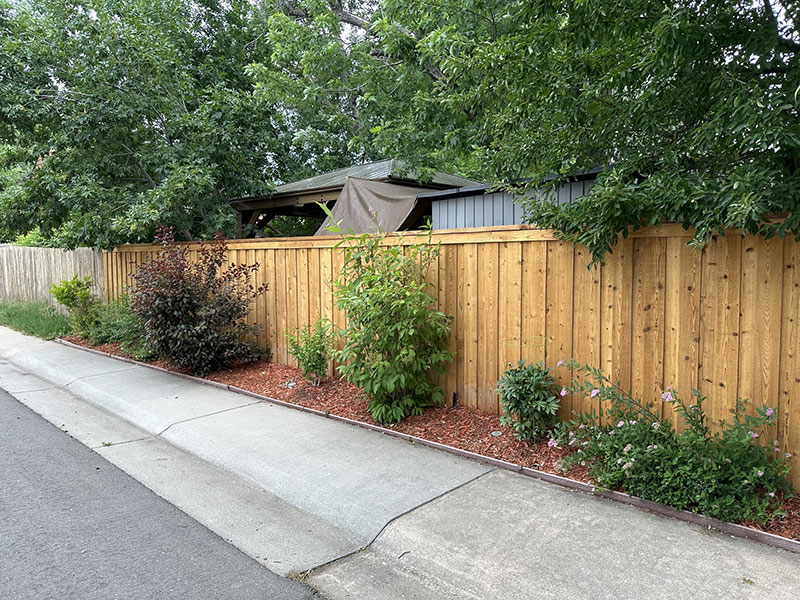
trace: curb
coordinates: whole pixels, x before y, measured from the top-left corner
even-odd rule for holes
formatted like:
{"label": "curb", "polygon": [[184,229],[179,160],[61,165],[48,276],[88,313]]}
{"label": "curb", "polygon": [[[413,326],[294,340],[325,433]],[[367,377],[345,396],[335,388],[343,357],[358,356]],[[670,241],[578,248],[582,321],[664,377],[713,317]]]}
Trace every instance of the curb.
{"label": "curb", "polygon": [[599,490],[589,484],[546,472],[482,455],[404,433],[276,399],[233,386],[177,372],[124,357],[82,346],[56,337],[55,342],[76,349],[162,372],[205,385],[233,392],[283,407],[308,413],[377,432],[390,436],[511,471],[569,489],[643,509],[656,515],[673,518],[734,536],[748,539],[774,547],[800,554],[800,541],[795,540],[742,525],[722,521],[639,498],[622,492]]}

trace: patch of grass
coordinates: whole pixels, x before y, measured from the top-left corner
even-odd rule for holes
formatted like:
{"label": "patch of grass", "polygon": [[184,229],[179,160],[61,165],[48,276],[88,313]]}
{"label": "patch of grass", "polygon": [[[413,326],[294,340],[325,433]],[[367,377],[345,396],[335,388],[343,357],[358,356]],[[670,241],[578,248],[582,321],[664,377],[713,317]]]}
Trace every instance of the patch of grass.
{"label": "patch of grass", "polygon": [[46,339],[51,339],[72,333],[69,318],[57,312],[54,307],[39,302],[0,302],[0,324],[24,333]]}

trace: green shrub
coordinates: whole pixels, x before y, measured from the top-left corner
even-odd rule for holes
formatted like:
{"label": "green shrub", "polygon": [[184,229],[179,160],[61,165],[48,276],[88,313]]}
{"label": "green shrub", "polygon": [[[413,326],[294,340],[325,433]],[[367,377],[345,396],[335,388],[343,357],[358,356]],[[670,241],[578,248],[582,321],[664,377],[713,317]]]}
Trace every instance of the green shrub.
{"label": "green shrub", "polygon": [[526,365],[524,360],[520,360],[515,368],[508,368],[499,381],[496,390],[500,395],[504,413],[500,419],[502,424],[513,428],[516,438],[522,440],[537,440],[554,426],[559,405],[559,398],[556,394],[556,386],[554,378],[542,362]]}
{"label": "green shrub", "polygon": [[91,291],[93,283],[92,277],[88,276],[81,278],[77,274],[70,280],[62,280],[59,285],[52,284],[50,290],[57,302],[67,308],[71,317],[73,333],[81,337],[88,337],[97,323],[98,306],[102,303]]}
{"label": "green shrub", "polygon": [[51,339],[72,333],[69,318],[57,312],[54,307],[39,302],[0,302],[0,325],[6,326],[26,334],[32,335],[46,339]]}
{"label": "green shrub", "polygon": [[453,356],[446,348],[450,332],[450,317],[433,308],[434,298],[427,292],[426,271],[439,252],[438,246],[430,244],[430,237],[424,243],[386,245],[384,234],[360,236],[343,236],[344,262],[339,280],[333,283],[338,306],[346,313],[346,327],[341,333],[345,346],[337,354],[340,372],[347,380],[360,386],[368,399],[370,412],[375,420],[382,423],[396,422],[411,415],[422,414],[424,407],[443,401],[443,390],[428,380],[429,372],[444,373]]}
{"label": "green shrub", "polygon": [[299,331],[291,332],[287,331],[286,335],[290,354],[297,359],[304,376],[311,381],[313,386],[319,385],[321,379],[325,377],[333,349],[333,340],[332,327],[329,321],[320,319],[315,326],[313,332],[307,324]]}
{"label": "green shrub", "polygon": [[265,353],[252,342],[259,329],[245,322],[251,303],[267,289],[266,283],[256,288],[252,284],[252,274],[258,269],[258,265],[232,264],[222,270],[227,250],[227,242],[220,235],[212,243],[201,245],[196,262],[189,261],[187,246],[175,243],[172,228],[158,229],[157,241],[162,247],[155,257],[141,265],[134,276],[137,285],[131,293],[131,309],[143,325],[147,341],[160,355],[168,357],[178,366],[199,375],[230,366],[233,362],[255,360]]}
{"label": "green shrub", "polygon": [[130,299],[128,295],[123,295],[108,304],[98,305],[97,310],[97,318],[87,337],[92,345],[112,343],[119,343],[122,349],[134,358],[145,360],[155,357],[157,353],[147,342],[144,329],[140,320],[132,311],[130,305]]}
{"label": "green shrub", "polygon": [[720,433],[710,433],[703,405],[706,398],[695,390],[692,403],[687,404],[674,390],[669,389],[663,393],[661,401],[672,404],[686,427],[678,434],[670,421],[660,418],[659,414],[612,383],[597,369],[571,362],[567,365],[585,374],[587,379],[580,383],[574,382],[570,389],[572,393],[598,397],[602,403],[599,414],[584,414],[560,428],[559,442],[578,447],[578,451],[564,461],[565,468],[584,463],[598,485],[607,489],[620,489],[642,498],[728,521],[767,521],[777,507],[775,492],[792,489],[787,479],[789,471],[788,455],[782,454],[776,442],[759,444],[765,427],[776,425],[776,410],[762,406],[755,415],[745,414],[746,400],[739,400],[730,420],[722,421]]}

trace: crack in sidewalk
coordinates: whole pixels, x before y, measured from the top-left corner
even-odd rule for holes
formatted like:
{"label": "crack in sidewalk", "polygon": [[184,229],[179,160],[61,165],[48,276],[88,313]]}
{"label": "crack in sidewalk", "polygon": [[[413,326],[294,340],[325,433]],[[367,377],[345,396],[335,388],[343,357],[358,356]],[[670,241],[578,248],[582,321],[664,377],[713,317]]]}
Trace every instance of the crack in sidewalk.
{"label": "crack in sidewalk", "polygon": [[263,401],[258,400],[251,402],[245,404],[216,411],[202,415],[200,415],[177,421],[168,425],[167,427],[152,437],[161,437],[167,431],[174,426],[193,421],[237,410],[258,404],[263,403]]}
{"label": "crack in sidewalk", "polygon": [[369,549],[386,530],[389,526],[411,513],[456,491],[464,487],[497,470],[499,467],[491,467],[486,471],[474,477],[436,495],[423,502],[396,515],[386,522],[377,534],[367,544],[356,550],[320,564],[300,573],[294,574],[294,578],[305,583],[308,577],[314,573],[345,559],[356,555]]}

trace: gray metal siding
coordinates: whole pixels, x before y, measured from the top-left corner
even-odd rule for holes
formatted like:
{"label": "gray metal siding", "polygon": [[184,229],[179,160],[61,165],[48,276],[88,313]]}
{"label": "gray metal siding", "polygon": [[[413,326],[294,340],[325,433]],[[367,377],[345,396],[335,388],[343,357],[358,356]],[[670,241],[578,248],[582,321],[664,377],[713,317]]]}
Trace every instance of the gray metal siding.
{"label": "gray metal siding", "polygon": [[[524,215],[522,206],[514,200],[513,196],[505,192],[496,192],[480,195],[473,195],[432,201],[433,229],[448,229],[522,224]],[[570,203],[588,193],[593,184],[592,180],[569,182],[561,187],[555,192],[557,200],[561,203]]]}

